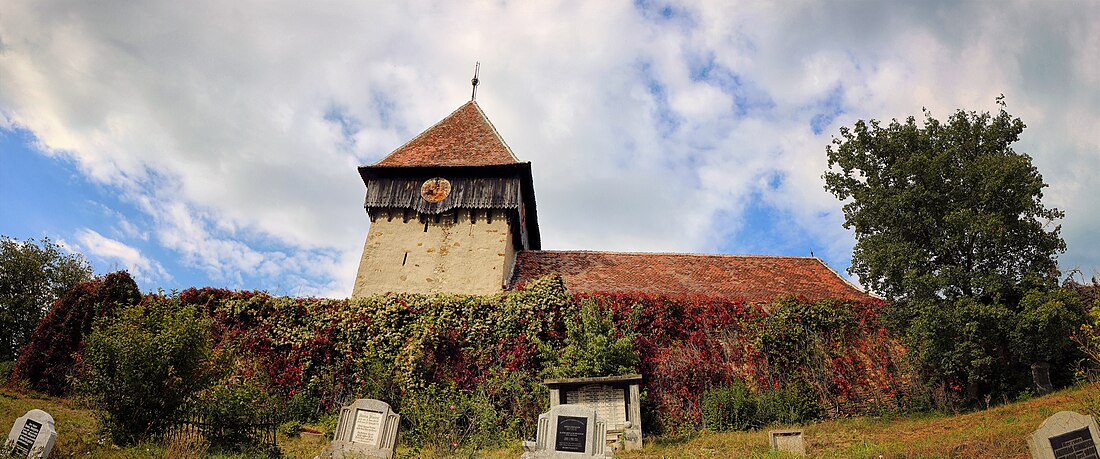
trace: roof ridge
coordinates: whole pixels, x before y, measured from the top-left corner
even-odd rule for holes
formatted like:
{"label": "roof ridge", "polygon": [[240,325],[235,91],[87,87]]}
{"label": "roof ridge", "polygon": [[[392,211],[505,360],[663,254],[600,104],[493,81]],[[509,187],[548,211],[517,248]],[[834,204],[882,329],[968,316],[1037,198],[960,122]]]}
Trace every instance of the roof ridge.
{"label": "roof ridge", "polygon": [[519,160],[476,101],[470,100],[369,167],[383,168],[396,167],[486,166],[520,164]]}
{"label": "roof ridge", "polygon": [[522,252],[566,253],[586,253],[599,254],[622,255],[658,255],[681,256],[699,256],[716,257],[739,258],[780,258],[803,259],[812,259],[821,261],[819,257],[813,256],[779,255],[749,254],[721,254],[699,253],[669,252],[642,252],[640,251],[628,252],[590,250],[526,250]]}
{"label": "roof ridge", "polygon": [[822,260],[816,257],[813,257],[816,259],[827,269],[835,276],[847,285],[852,288],[864,294],[880,299],[885,299],[885,298],[877,294],[860,287],[850,281]]}
{"label": "roof ridge", "polygon": [[517,162],[521,162],[514,152],[501,135],[495,126],[492,122],[476,102],[476,100],[472,99],[471,100],[458,109],[459,110],[467,104],[472,104],[478,113],[489,126],[496,137],[503,145],[511,157]]}
{"label": "roof ridge", "polygon": [[461,105],[447,115],[440,119],[438,121],[422,131],[412,138],[391,151],[370,166],[376,166],[383,162],[395,153],[396,153],[434,129],[449,119],[461,110],[467,105],[475,102],[471,100],[466,103]]}

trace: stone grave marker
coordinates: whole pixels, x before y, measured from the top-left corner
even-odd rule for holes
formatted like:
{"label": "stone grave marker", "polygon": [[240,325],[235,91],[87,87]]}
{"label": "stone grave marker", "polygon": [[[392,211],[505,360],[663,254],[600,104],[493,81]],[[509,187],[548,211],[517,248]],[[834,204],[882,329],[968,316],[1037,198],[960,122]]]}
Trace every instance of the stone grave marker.
{"label": "stone grave marker", "polygon": [[534,442],[525,441],[523,445],[525,452],[520,458],[524,459],[572,459],[595,458],[603,459],[610,456],[609,452],[606,448],[606,426],[596,410],[585,406],[564,404],[553,407],[550,411],[539,415],[536,439]]}
{"label": "stone grave marker", "polygon": [[641,449],[642,443],[642,428],[640,404],[640,388],[641,376],[636,374],[623,376],[558,379],[544,380],[550,391],[550,408],[563,404],[583,405],[595,410],[606,425],[608,438],[612,440],[614,449],[623,447],[627,450]]}
{"label": "stone grave marker", "polygon": [[794,454],[804,456],[806,455],[802,429],[791,429],[789,430],[775,430],[769,431],[770,445],[773,450],[785,451]]}
{"label": "stone grave marker", "polygon": [[354,457],[368,457],[389,458],[393,457],[396,444],[400,414],[394,413],[387,403],[373,399],[359,399],[350,405],[342,408],[332,444],[333,458],[338,459],[347,455]]}
{"label": "stone grave marker", "polygon": [[48,457],[56,441],[57,434],[54,420],[51,415],[41,410],[33,409],[20,418],[16,419],[5,443],[4,452],[12,457],[27,458],[37,458],[44,459]]}
{"label": "stone grave marker", "polygon": [[1046,419],[1032,435],[1028,437],[1028,444],[1032,459],[1075,459],[1098,458],[1097,447],[1097,441],[1100,437],[1095,419],[1091,416],[1068,411],[1061,411]]}
{"label": "stone grave marker", "polygon": [[1031,374],[1034,386],[1038,395],[1046,395],[1053,392],[1053,386],[1050,380],[1050,364],[1046,362],[1039,362],[1031,365]]}

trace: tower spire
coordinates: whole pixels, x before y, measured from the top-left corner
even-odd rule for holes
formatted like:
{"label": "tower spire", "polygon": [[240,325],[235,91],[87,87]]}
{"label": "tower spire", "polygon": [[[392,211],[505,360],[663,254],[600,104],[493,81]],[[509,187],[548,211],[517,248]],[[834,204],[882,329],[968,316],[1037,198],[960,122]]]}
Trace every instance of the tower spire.
{"label": "tower spire", "polygon": [[471,100],[476,100],[476,92],[479,81],[478,76],[479,72],[480,62],[478,61],[475,65],[475,74],[471,82],[473,87],[471,96]]}

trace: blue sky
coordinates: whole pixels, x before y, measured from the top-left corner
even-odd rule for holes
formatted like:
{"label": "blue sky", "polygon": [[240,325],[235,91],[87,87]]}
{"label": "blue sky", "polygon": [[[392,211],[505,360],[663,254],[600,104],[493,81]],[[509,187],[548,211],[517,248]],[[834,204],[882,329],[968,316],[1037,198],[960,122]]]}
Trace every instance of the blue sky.
{"label": "blue sky", "polygon": [[482,62],[478,102],[519,157],[533,162],[544,248],[557,249],[794,255],[816,254],[842,273],[850,263],[853,236],[842,227],[841,203],[822,189],[826,145],[839,128],[859,120],[917,117],[925,107],[942,120],[958,109],[996,111],[995,97],[1005,94],[1009,110],[1029,125],[1015,150],[1031,154],[1048,184],[1043,202],[1065,211],[1063,269],[1100,275],[1099,212],[1091,197],[1100,186],[1100,24],[1100,4],[1088,1],[1030,2],[628,2],[285,2],[143,2],[137,5],[15,0],[0,3],[0,234],[21,238],[50,238],[86,255],[99,273],[128,268],[144,290],[212,286],[261,290],[293,295],[348,296],[368,224],[356,165],[375,162],[467,101],[474,61]]}

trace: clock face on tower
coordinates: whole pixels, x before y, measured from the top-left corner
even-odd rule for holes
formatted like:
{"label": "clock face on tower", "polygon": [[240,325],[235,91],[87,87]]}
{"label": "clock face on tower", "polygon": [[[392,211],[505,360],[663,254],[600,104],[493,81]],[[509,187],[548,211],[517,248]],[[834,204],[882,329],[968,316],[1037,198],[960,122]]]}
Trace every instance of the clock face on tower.
{"label": "clock face on tower", "polygon": [[451,190],[451,183],[445,179],[436,177],[438,178],[427,179],[422,185],[421,190],[421,195],[424,200],[433,203],[440,202],[448,196]]}

